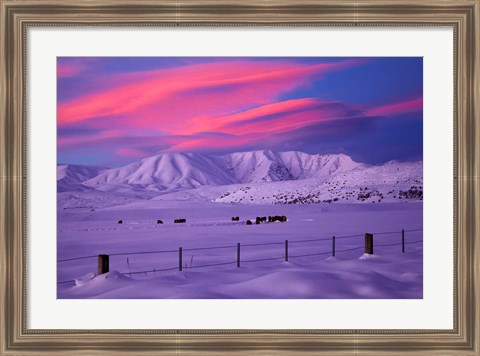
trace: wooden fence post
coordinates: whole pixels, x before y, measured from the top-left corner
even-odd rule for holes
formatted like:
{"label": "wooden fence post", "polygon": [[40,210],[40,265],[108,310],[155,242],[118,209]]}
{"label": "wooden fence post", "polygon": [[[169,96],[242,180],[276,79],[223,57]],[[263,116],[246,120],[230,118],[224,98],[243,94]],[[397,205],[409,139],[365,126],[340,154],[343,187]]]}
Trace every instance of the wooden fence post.
{"label": "wooden fence post", "polygon": [[403,228],[402,231],[402,253],[405,253],[405,232]]}
{"label": "wooden fence post", "polygon": [[182,259],[183,259],[182,252],[182,247],[179,247],[179,271],[182,271],[182,262],[183,264]]}
{"label": "wooden fence post", "polygon": [[109,271],[109,255],[101,254],[103,255],[98,255],[98,272],[97,274],[99,275],[110,272]]}
{"label": "wooden fence post", "polygon": [[333,236],[332,239],[332,256],[335,257],[335,236]]}
{"label": "wooden fence post", "polygon": [[285,261],[288,261],[288,240],[285,240]]}
{"label": "wooden fence post", "polygon": [[368,254],[373,254],[373,234],[369,233],[365,233],[365,253]]}
{"label": "wooden fence post", "polygon": [[237,268],[241,267],[240,266],[240,243],[237,243]]}

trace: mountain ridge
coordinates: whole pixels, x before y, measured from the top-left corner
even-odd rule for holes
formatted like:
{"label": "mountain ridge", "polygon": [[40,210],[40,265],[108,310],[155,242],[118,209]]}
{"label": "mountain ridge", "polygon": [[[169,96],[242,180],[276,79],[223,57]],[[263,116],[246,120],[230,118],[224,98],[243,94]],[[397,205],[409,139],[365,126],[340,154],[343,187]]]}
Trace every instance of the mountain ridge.
{"label": "mountain ridge", "polygon": [[58,206],[62,208],[83,207],[101,207],[128,204],[139,200],[202,201],[231,204],[310,204],[335,202],[342,203],[366,203],[397,202],[423,199],[423,161],[405,162],[390,161],[380,165],[370,165],[353,161],[349,156],[342,154],[312,155],[296,151],[278,152],[266,151],[239,152],[217,157],[193,153],[168,153],[151,156],[117,168],[94,167],[70,165],[59,165],[57,177]]}
{"label": "mountain ridge", "polygon": [[242,183],[254,183],[315,178],[323,178],[340,173],[366,167],[367,165],[353,161],[349,156],[342,154],[312,155],[297,151],[277,152],[266,150],[238,152],[216,157],[195,153],[164,153],[148,157],[124,166],[106,170],[82,182],[84,186],[100,190],[109,189],[113,186],[129,185],[146,189],[159,191],[177,189],[189,189],[207,185],[224,185]]}
{"label": "mountain ridge", "polygon": [[90,189],[82,184],[82,183],[87,180],[95,177],[103,171],[108,169],[107,167],[97,166],[90,166],[74,164],[57,164],[57,191],[61,192],[70,191],[82,191]]}
{"label": "mountain ridge", "polygon": [[395,182],[395,176],[401,171],[407,172],[412,181],[421,180],[422,162],[405,162],[389,161],[382,165],[372,165],[356,162],[349,156],[344,154],[309,154],[298,151],[279,152],[268,150],[238,152],[220,156],[213,156],[196,153],[163,153],[147,157],[118,168],[93,167],[76,165],[58,165],[57,170],[57,192],[93,190],[106,192],[147,191],[165,193],[208,186],[220,186],[244,184],[269,183],[287,181],[293,182],[306,180],[331,181],[338,177],[342,176],[346,184],[355,184],[359,181],[376,181],[376,177],[384,176],[385,180]]}

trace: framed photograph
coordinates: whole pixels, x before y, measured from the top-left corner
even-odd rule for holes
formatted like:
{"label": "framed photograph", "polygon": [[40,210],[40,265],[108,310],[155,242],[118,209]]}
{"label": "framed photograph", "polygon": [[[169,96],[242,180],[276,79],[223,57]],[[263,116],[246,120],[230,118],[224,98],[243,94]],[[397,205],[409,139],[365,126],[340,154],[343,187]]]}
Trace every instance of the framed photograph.
{"label": "framed photograph", "polygon": [[1,172],[1,355],[95,352],[102,354],[354,354],[478,354],[479,319],[478,251],[479,157],[479,1],[378,1],[246,2],[239,5],[228,2],[35,1],[1,0],[2,147]]}

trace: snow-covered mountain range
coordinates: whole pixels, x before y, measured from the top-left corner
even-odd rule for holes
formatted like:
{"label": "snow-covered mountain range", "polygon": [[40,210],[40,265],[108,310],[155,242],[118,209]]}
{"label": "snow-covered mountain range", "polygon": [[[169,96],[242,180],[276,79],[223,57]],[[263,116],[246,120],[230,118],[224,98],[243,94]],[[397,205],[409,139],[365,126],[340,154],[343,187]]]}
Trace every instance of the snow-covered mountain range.
{"label": "snow-covered mountain range", "polygon": [[[421,190],[423,181],[422,174],[422,162],[402,162],[391,161],[381,165],[374,166],[356,162],[346,155],[340,154],[312,155],[296,151],[284,152],[265,151],[258,151],[234,153],[218,157],[192,153],[166,153],[148,157],[119,168],[90,167],[75,165],[57,165],[57,192],[103,192],[137,194],[144,192],[149,196],[171,194],[177,199],[185,190],[206,191],[211,201],[235,203],[315,203],[329,201],[347,200],[353,194],[358,201],[383,200],[387,193],[398,199],[405,198],[421,199],[420,193],[405,193],[409,190]],[[250,191],[248,200],[244,200],[246,189]]]}
{"label": "snow-covered mountain range", "polygon": [[[166,153],[149,157],[122,167],[110,169],[70,165],[66,166],[59,166],[59,186],[63,187],[64,183],[80,183],[85,187],[100,189],[104,186],[112,186],[129,185],[134,187],[158,191],[177,188],[194,188],[206,185],[224,185],[240,183],[254,183],[315,178],[323,178],[365,167],[366,165],[355,162],[348,156],[342,154],[336,155],[311,155],[297,151],[288,152],[255,151],[251,152],[235,153],[219,157],[215,157],[192,153]],[[68,181],[63,177],[69,177]]]}
{"label": "snow-covered mountain range", "polygon": [[103,171],[109,168],[105,167],[98,167],[79,165],[61,164],[57,164],[57,192],[76,191],[83,191],[89,189],[81,183],[87,180],[97,176]]}

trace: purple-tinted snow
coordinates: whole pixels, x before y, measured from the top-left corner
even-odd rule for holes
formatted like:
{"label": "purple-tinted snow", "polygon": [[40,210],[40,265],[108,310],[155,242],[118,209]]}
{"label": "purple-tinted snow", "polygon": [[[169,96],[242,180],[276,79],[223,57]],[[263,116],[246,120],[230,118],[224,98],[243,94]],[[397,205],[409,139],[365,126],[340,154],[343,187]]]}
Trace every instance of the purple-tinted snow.
{"label": "purple-tinted snow", "polygon": [[[152,156],[123,167],[110,169],[69,165],[58,167],[58,278],[58,298],[423,298],[422,162],[390,162],[376,167],[355,162],[346,155],[310,155],[299,152],[254,151],[238,153],[217,157],[195,154],[171,153]],[[110,254],[110,273],[96,276],[98,254]],[[255,224],[255,217],[286,215],[288,222]],[[366,232],[374,234],[374,255],[364,255],[364,236]],[[401,252],[401,229],[405,229],[406,253]],[[183,247],[182,271],[179,271],[179,247]],[[332,257],[332,238],[335,234],[336,255]],[[237,267],[237,247],[240,242],[240,267]],[[173,224],[177,218],[186,218],[185,224]],[[286,258],[285,240],[288,240],[288,262]],[[232,221],[231,216],[240,216],[239,221]],[[246,219],[252,220],[254,225],[246,225]]]}
{"label": "purple-tinted snow", "polygon": [[[58,244],[58,259],[62,260],[80,256],[125,253],[131,254],[110,257],[110,274],[91,279],[97,267],[96,258],[58,263],[58,281],[84,278],[82,282],[61,284],[58,289],[58,298],[422,298],[422,230],[422,203],[400,203],[333,205],[326,204],[253,206],[159,201],[151,200],[129,206],[91,211],[78,209],[68,212],[59,211]],[[288,215],[288,222],[246,226],[244,220],[270,214]],[[374,233],[374,258],[362,259],[365,231]],[[183,247],[183,272],[178,271],[178,247]],[[406,230],[406,253],[401,253],[401,228]],[[241,243],[241,267],[236,267],[236,243]],[[129,272],[161,270],[171,268],[175,270],[128,275]],[[209,250],[189,250],[189,248],[231,246],[226,248]],[[173,224],[173,218],[187,217],[187,224]],[[333,234],[336,236],[336,258],[331,256]],[[289,240],[289,261],[285,262],[285,240]],[[174,251],[155,254],[132,254],[136,252],[160,251]],[[230,262],[226,265],[198,268],[198,266]],[[230,222],[230,216],[241,216],[241,222]],[[279,258],[271,261],[247,262],[265,258]],[[279,243],[263,246],[247,246],[260,243]],[[157,218],[162,218],[164,224],[156,225]],[[325,240],[299,242],[295,241],[323,239]],[[317,253],[322,255],[297,257]],[[394,232],[389,234],[376,234],[379,232]],[[121,217],[123,224],[116,224]]]}

